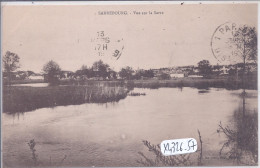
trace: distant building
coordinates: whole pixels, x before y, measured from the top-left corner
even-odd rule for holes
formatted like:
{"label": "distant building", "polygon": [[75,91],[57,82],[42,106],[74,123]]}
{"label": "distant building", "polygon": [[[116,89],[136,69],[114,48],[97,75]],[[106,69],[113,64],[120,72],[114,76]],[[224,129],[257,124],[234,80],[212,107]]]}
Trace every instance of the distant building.
{"label": "distant building", "polygon": [[184,76],[184,74],[182,73],[174,73],[170,74],[170,77],[173,78],[183,78]]}
{"label": "distant building", "polygon": [[63,78],[68,79],[72,77],[74,73],[71,71],[61,71],[61,78]]}
{"label": "distant building", "polygon": [[44,78],[44,76],[43,75],[34,73],[35,74],[31,74],[28,78],[28,79],[35,80],[43,80]]}
{"label": "distant building", "polygon": [[155,77],[158,77],[160,74],[160,69],[152,69],[153,72]]}
{"label": "distant building", "polygon": [[110,79],[117,79],[117,74],[119,74],[114,71],[111,70],[107,73],[109,74],[108,77]]}
{"label": "distant building", "polygon": [[199,74],[199,71],[198,67],[194,67],[193,72],[197,74],[198,72]]}
{"label": "distant building", "polygon": [[220,75],[227,75],[230,69],[228,66],[222,66],[220,69],[221,72]]}

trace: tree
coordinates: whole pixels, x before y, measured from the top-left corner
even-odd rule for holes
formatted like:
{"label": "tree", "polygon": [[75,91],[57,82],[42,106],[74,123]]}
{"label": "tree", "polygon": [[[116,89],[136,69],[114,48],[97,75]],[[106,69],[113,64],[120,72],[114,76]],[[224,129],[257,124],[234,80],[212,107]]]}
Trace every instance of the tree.
{"label": "tree", "polygon": [[154,76],[154,74],[152,70],[150,69],[151,70],[147,70],[139,69],[141,70],[137,70],[136,75],[135,73],[134,78],[138,80],[144,77],[147,78],[153,78]]}
{"label": "tree", "polygon": [[75,73],[76,77],[80,77],[78,78],[83,79],[86,77],[88,78],[93,77],[92,75],[92,71],[87,69],[82,69],[84,70],[77,70]]}
{"label": "tree", "polygon": [[237,56],[241,58],[243,62],[243,87],[245,90],[245,85],[246,81],[245,77],[246,65],[247,63],[252,62],[257,63],[257,33],[255,28],[254,27],[250,27],[246,25],[245,25],[241,27],[234,33],[233,43],[235,44],[236,48],[235,53],[234,51],[235,56]]}
{"label": "tree", "polygon": [[47,62],[43,67],[43,69],[42,69],[45,74],[45,80],[51,84],[49,85],[57,85],[59,82],[59,78],[61,73],[61,69],[57,63],[51,60],[52,61]]}
{"label": "tree", "polygon": [[28,77],[32,75],[33,74],[35,73],[32,71],[27,71]]}
{"label": "tree", "polygon": [[138,80],[142,78],[144,75],[144,70],[142,69],[138,70],[137,69],[135,76],[134,74],[134,79]]}
{"label": "tree", "polygon": [[244,64],[248,61],[252,61],[256,62],[257,60],[257,33],[255,28],[254,27],[250,27],[246,25],[245,25],[237,29],[234,34],[233,43],[235,44],[236,48],[236,52],[234,52],[235,55],[241,58]]}
{"label": "tree", "polygon": [[123,68],[119,71],[119,75],[122,79],[126,79],[129,80],[133,78],[133,75],[132,75],[134,71],[133,70],[131,67],[127,66],[128,67]]}
{"label": "tree", "polygon": [[110,81],[112,79],[117,79],[117,73],[115,71],[111,70],[107,73],[109,73],[109,77]]}
{"label": "tree", "polygon": [[154,77],[154,73],[153,70],[149,69],[151,70],[145,70],[145,72],[144,76],[148,78],[153,78]]}
{"label": "tree", "polygon": [[80,69],[81,70],[89,69],[87,67],[87,66],[88,65],[82,65]]}
{"label": "tree", "polygon": [[86,65],[82,65],[79,71],[78,69],[75,74],[76,74],[76,76],[80,77],[82,79],[85,77],[89,77],[87,78],[91,77],[90,72],[90,71],[87,67]]}
{"label": "tree", "polygon": [[171,78],[169,74],[165,73],[161,73],[158,77],[158,79],[163,80],[167,80]]}
{"label": "tree", "polygon": [[203,77],[207,77],[212,74],[212,68],[208,60],[203,60],[199,62],[198,65],[199,74],[203,76]]}
{"label": "tree", "polygon": [[26,79],[27,75],[25,71],[18,71],[17,73],[19,77],[17,77],[21,80],[22,80]]}
{"label": "tree", "polygon": [[108,75],[109,66],[110,65],[106,64],[101,60],[100,60],[96,62],[94,62],[92,67],[93,71],[97,72],[96,73],[99,77],[103,77],[104,80],[107,76],[108,78],[109,73]]}
{"label": "tree", "polygon": [[20,66],[19,62],[20,58],[18,55],[9,51],[8,50],[3,58],[3,71],[7,74],[8,82],[9,86],[10,84],[12,72],[19,68]]}

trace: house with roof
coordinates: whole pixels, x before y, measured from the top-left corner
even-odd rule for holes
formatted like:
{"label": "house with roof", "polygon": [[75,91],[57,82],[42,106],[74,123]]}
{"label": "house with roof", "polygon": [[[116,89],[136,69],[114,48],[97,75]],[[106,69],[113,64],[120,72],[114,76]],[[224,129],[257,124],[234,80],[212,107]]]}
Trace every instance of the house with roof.
{"label": "house with roof", "polygon": [[43,75],[38,73],[33,73],[35,74],[31,74],[28,78],[28,79],[35,80],[44,80],[44,76]]}

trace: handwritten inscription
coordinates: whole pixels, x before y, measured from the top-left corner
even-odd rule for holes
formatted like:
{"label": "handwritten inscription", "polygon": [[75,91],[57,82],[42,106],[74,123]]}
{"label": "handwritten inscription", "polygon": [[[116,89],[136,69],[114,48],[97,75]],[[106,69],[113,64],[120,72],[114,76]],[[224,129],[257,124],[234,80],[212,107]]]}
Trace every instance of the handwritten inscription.
{"label": "handwritten inscription", "polygon": [[161,146],[161,151],[163,155],[167,156],[181,154],[192,153],[197,151],[197,141],[193,138],[186,138],[184,139],[166,140],[161,143],[160,148]]}
{"label": "handwritten inscription", "polygon": [[123,49],[124,49],[124,46],[123,46],[120,51],[116,49],[113,53],[112,56],[116,58],[117,61],[120,57],[121,57]]}

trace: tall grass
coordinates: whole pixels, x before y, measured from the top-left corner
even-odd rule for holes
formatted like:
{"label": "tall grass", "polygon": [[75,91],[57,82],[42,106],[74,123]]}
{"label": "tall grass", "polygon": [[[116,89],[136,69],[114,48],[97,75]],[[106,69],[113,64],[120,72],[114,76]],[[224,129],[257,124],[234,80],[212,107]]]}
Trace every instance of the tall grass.
{"label": "tall grass", "polygon": [[111,81],[107,80],[102,81],[94,80],[78,79],[64,79],[59,81],[60,85],[77,85],[94,86],[108,86],[112,87],[121,86],[121,87],[125,86],[125,82],[122,80],[109,80]]}
{"label": "tall grass", "polygon": [[150,157],[146,156],[143,152],[138,152],[141,158],[138,160],[136,162],[146,167],[154,167],[171,166],[169,167],[176,166],[191,166],[192,164],[190,157],[190,154],[177,155],[171,156],[164,156],[161,152],[160,145],[154,145],[152,144],[148,141],[144,140],[143,143],[147,148],[155,157]]}
{"label": "tall grass", "polygon": [[102,103],[118,101],[126,97],[129,90],[125,87],[115,86],[117,87],[103,86],[84,86],[80,85],[78,86],[63,86],[41,87],[22,87],[5,86],[3,89],[3,112],[7,112],[9,113],[29,111],[45,107],[52,107],[62,105],[71,105],[87,103]]}
{"label": "tall grass", "polygon": [[[168,156],[164,156],[161,151],[160,145],[159,144],[157,145],[152,144],[148,141],[147,140],[143,140],[144,147],[145,146],[148,150],[150,155],[146,155],[142,152],[138,152],[139,156],[140,154],[140,159],[138,160],[136,160],[136,162],[143,166],[148,167],[162,167],[166,166],[170,167],[177,166],[189,166],[196,165],[201,166],[202,164],[202,157],[203,159],[202,152],[202,140],[201,135],[199,129],[198,131],[200,143],[200,149],[195,152],[197,153],[192,153],[177,155]],[[197,159],[197,165],[196,162],[196,157]]]}
{"label": "tall grass", "polygon": [[32,159],[35,167],[36,166],[39,164],[38,159],[38,154],[37,156],[35,147],[36,143],[35,143],[34,139],[33,139],[29,141],[28,144],[29,147],[32,153]]}
{"label": "tall grass", "polygon": [[29,147],[32,154],[32,159],[34,167],[61,167],[64,161],[66,160],[67,156],[68,155],[64,155],[64,156],[58,163],[57,161],[55,162],[54,163],[52,159],[50,155],[50,158],[49,163],[46,164],[46,163],[40,161],[38,155],[36,153],[36,141],[33,139],[31,140],[27,143]]}
{"label": "tall grass", "polygon": [[257,118],[258,115],[256,111],[252,112],[248,111],[244,112],[240,107],[239,109],[234,111],[234,116],[233,114],[234,121],[234,125],[228,126],[223,126],[221,122],[220,121],[218,132],[224,134],[226,138],[226,140],[223,145],[219,152],[220,156],[225,157],[223,158],[231,159],[242,165],[257,165],[258,163],[258,122]]}

